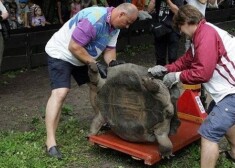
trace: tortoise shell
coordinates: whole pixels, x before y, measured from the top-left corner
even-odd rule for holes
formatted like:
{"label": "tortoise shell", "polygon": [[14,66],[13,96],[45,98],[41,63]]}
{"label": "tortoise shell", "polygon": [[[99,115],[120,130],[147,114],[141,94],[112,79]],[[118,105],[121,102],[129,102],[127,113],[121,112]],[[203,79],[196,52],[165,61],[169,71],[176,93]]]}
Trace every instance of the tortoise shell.
{"label": "tortoise shell", "polygon": [[174,107],[173,106],[170,100],[170,94],[168,89],[163,83],[161,79],[156,79],[149,75],[145,67],[133,64],[124,64],[118,66],[112,67],[108,69],[108,75],[105,83],[99,90],[97,94],[97,104],[101,114],[104,118],[110,125],[112,131],[122,138],[129,141],[140,142],[145,142],[147,141],[152,142],[156,140],[154,133],[154,126],[161,122],[167,117],[173,116],[174,110],[173,108],[166,108],[167,106]]}

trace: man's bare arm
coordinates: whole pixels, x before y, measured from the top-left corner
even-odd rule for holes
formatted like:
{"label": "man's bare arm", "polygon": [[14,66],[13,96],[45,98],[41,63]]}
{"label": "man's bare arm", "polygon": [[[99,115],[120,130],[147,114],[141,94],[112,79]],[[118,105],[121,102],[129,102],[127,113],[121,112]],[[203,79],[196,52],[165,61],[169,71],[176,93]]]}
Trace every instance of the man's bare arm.
{"label": "man's bare arm", "polygon": [[73,55],[74,56],[80,61],[84,63],[84,64],[88,64],[92,62],[96,63],[96,62],[89,54],[84,47],[78,44],[72,39],[71,38],[68,48],[69,50]]}
{"label": "man's bare arm", "polygon": [[112,60],[116,60],[116,48],[107,48],[104,52],[104,59],[107,65],[109,65],[109,64]]}

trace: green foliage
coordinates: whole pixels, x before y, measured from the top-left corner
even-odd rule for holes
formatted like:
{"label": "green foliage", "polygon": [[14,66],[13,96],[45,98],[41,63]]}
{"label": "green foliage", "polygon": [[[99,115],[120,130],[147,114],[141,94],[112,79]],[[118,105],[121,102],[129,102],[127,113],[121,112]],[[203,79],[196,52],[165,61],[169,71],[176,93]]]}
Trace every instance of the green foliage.
{"label": "green foliage", "polygon": [[87,142],[85,137],[88,133],[79,125],[78,121],[71,117],[68,121],[62,123],[58,130],[58,139],[64,147],[61,149],[65,156],[63,160],[59,161],[53,158],[48,157],[45,153],[45,149],[44,142],[46,133],[43,121],[41,123],[35,118],[37,122],[33,123],[36,125],[34,131],[26,132],[1,132],[0,137],[0,168],[13,168],[36,167],[40,168],[47,167],[66,167],[66,165],[71,163],[82,164],[89,163],[90,158],[87,157],[87,152],[90,148],[90,146]]}
{"label": "green foliage", "polygon": [[[60,162],[57,159],[48,157],[45,152],[45,148],[44,143],[46,134],[45,129],[44,122],[35,118],[34,121],[35,128],[31,131],[27,132],[20,132],[6,131],[0,133],[0,167],[3,168],[54,168],[65,168],[69,167],[80,168],[100,168],[104,167],[113,168],[142,168],[146,167],[143,162],[134,160],[129,156],[120,152],[109,149],[105,149],[98,146],[91,145],[86,138],[89,128],[89,124],[86,120],[80,122],[72,116],[67,119],[67,120],[60,123],[57,134],[57,140],[60,144],[60,148],[63,154],[63,158]],[[199,143],[197,142],[174,154],[177,155],[169,160],[165,159],[150,167],[165,168],[177,168],[181,167],[190,168],[199,168],[200,158]],[[224,157],[220,157],[217,168],[223,167],[224,168],[229,168],[234,165]]]}
{"label": "green foliage", "polygon": [[142,44],[144,45],[132,46],[128,46],[124,49],[125,50],[117,53],[117,58],[119,55],[123,55],[124,54],[126,56],[131,57],[135,57],[137,53],[139,53],[147,50],[152,47],[153,47],[153,45],[147,44]]}
{"label": "green foliage", "polygon": [[72,106],[68,104],[64,104],[62,108],[62,114],[65,115],[73,115],[71,114],[73,111],[73,107]]}
{"label": "green foliage", "polygon": [[226,30],[228,33],[234,36],[235,34],[235,28],[230,28]]}
{"label": "green foliage", "polygon": [[0,84],[3,85],[8,85],[9,83],[10,82],[3,80],[5,81],[0,81]]}

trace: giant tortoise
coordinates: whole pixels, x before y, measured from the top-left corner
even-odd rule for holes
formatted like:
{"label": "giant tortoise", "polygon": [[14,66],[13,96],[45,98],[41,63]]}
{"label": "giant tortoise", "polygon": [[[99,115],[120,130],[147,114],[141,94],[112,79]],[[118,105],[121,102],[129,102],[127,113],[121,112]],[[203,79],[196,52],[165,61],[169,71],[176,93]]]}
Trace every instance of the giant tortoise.
{"label": "giant tortoise", "polygon": [[97,135],[103,124],[108,123],[112,131],[122,139],[132,142],[153,142],[157,140],[159,147],[160,154],[164,157],[169,157],[172,153],[172,143],[169,138],[169,134],[175,133],[180,124],[180,122],[177,117],[175,107],[175,103],[179,94],[178,88],[175,87],[170,90],[163,84],[162,80],[154,78],[154,77],[147,73],[147,68],[139,65],[129,63],[123,64],[108,68],[108,73],[106,79],[101,78],[96,63],[90,63],[88,72],[91,83],[91,92],[94,92],[94,95],[91,99],[91,103],[96,113],[96,115],[91,124],[89,135]]}

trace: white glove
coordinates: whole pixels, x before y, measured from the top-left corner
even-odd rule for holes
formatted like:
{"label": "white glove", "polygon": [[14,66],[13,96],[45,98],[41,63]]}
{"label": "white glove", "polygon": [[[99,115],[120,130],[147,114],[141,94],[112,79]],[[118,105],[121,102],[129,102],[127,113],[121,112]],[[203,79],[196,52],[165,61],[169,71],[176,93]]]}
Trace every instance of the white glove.
{"label": "white glove", "polygon": [[179,82],[180,79],[179,78],[181,72],[171,72],[167,74],[166,74],[163,79],[163,83],[169,88],[170,88],[174,85]]}
{"label": "white glove", "polygon": [[159,65],[157,65],[153,67],[148,69],[148,73],[149,71],[153,76],[157,76],[160,77],[167,73],[167,68],[163,66]]}

